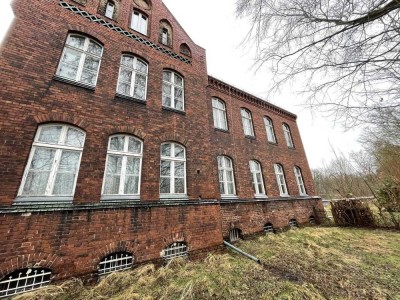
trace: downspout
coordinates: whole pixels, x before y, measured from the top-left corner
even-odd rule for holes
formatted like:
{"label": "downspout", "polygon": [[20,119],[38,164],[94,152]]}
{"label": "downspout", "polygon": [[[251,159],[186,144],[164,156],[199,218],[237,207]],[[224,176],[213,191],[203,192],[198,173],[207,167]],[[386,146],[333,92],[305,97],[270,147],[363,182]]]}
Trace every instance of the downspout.
{"label": "downspout", "polygon": [[261,260],[245,252],[231,244],[226,241],[223,241],[224,245],[243,255],[252,260],[258,263],[259,264],[261,264]]}

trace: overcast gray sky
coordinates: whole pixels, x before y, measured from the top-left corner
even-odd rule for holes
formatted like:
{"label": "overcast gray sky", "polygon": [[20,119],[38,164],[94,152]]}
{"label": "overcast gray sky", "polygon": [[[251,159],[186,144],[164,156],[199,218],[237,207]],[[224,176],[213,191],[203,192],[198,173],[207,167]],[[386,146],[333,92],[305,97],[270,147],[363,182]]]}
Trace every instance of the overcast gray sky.
{"label": "overcast gray sky", "polygon": [[[240,20],[235,18],[235,1],[229,0],[163,0],[182,26],[196,43],[207,50],[207,62],[209,74],[248,92],[265,99],[271,78],[271,74],[266,70],[257,71],[253,68],[254,56],[251,49],[244,49],[241,43],[247,32],[248,25],[246,20]],[[328,162],[333,156],[330,145],[345,153],[358,150],[360,146],[357,142],[359,130],[355,130],[344,133],[339,125],[335,125],[330,121],[318,115],[313,118],[310,112],[301,106],[305,98],[295,93],[296,87],[289,87],[282,93],[267,100],[298,115],[298,124],[311,168],[320,167],[324,161]],[[13,14],[10,5],[11,0],[0,0],[0,42],[4,37],[13,18]]]}

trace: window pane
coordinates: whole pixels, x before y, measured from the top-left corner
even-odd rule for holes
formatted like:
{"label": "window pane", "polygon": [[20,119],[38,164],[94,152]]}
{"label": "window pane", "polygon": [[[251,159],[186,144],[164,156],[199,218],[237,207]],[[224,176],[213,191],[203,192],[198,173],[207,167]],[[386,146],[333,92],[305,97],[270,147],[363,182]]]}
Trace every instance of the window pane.
{"label": "window pane", "polygon": [[102,52],[102,48],[101,46],[97,44],[92,41],[89,42],[88,52],[92,54],[97,56],[101,56]]}
{"label": "window pane", "polygon": [[99,65],[100,60],[91,56],[86,56],[86,57],[83,68],[88,70],[97,72]]}
{"label": "window pane", "polygon": [[144,100],[145,98],[145,87],[141,86],[135,86],[134,91],[133,97],[134,97],[138,99]]}
{"label": "window pane", "polygon": [[163,74],[163,81],[171,82],[171,77],[172,73],[167,71],[164,71]]}
{"label": "window pane", "polygon": [[172,89],[171,85],[167,84],[163,84],[162,93],[162,95],[163,105],[171,107],[171,101]]}
{"label": "window pane", "polygon": [[85,38],[80,36],[72,35],[70,35],[67,42],[68,45],[77,48],[82,49],[84,48]]}
{"label": "window pane", "polygon": [[59,126],[42,126],[40,132],[40,136],[39,134],[38,141],[40,142],[52,144],[58,144],[59,142],[62,127],[61,125]]}
{"label": "window pane", "polygon": [[160,179],[160,192],[163,193],[170,193],[170,179],[168,176],[167,178],[163,177],[161,178]]}
{"label": "window pane", "polygon": [[58,75],[62,76],[63,77],[68,78],[72,80],[76,80],[77,72],[78,74],[78,67],[75,67],[62,63],[59,70]]}
{"label": "window pane", "polygon": [[231,171],[226,171],[227,181],[233,181],[233,172]]}
{"label": "window pane", "polygon": [[225,181],[224,171],[223,170],[219,170],[218,174],[219,172],[219,181],[221,182]]}
{"label": "window pane", "polygon": [[228,194],[233,194],[231,195],[235,194],[233,182],[229,182],[228,185]]}
{"label": "window pane", "polygon": [[129,56],[123,56],[122,59],[121,64],[128,67],[133,68],[134,58]]}
{"label": "window pane", "polygon": [[66,48],[63,55],[62,59],[62,63],[70,67],[73,67],[78,68],[82,54],[81,52],[74,50]]}
{"label": "window pane", "polygon": [[143,73],[147,73],[147,64],[146,64],[139,60],[137,60],[136,65],[136,70]]}
{"label": "window pane", "polygon": [[161,176],[170,176],[171,172],[171,162],[169,161],[162,160],[161,162],[161,166],[160,170]]}
{"label": "window pane", "polygon": [[53,191],[53,195],[70,195],[72,194],[75,177],[75,173],[57,173]]}
{"label": "window pane", "polygon": [[57,172],[69,172],[74,173],[77,171],[80,154],[80,152],[67,151],[63,151],[61,157]]}
{"label": "window pane", "polygon": [[104,190],[104,194],[118,194],[119,192],[120,177],[122,164],[122,157],[120,156],[115,156],[109,155],[108,157],[106,170],[106,174]]}
{"label": "window pane", "polygon": [[130,92],[131,86],[130,84],[123,83],[119,83],[118,88],[118,93],[125,95],[130,96]]}
{"label": "window pane", "polygon": [[141,151],[141,147],[142,143],[138,140],[134,138],[130,137],[129,136],[128,152],[134,153],[136,154],[140,154],[142,150]]}
{"label": "window pane", "polygon": [[175,151],[175,157],[182,158],[186,157],[185,156],[184,152],[184,148],[182,146],[175,144],[175,145],[174,149],[175,147],[174,153]]}
{"label": "window pane", "polygon": [[222,182],[220,182],[220,192],[221,194],[225,194],[225,190],[224,183]]}
{"label": "window pane", "polygon": [[120,79],[119,77],[120,81],[121,81],[125,83],[131,83],[132,77],[133,72],[127,69],[122,68],[120,72]]}
{"label": "window pane", "polygon": [[183,110],[183,102],[181,101],[176,101],[175,106],[175,108],[179,110]]}
{"label": "window pane", "polygon": [[112,137],[110,141],[110,147],[109,145],[110,150],[119,151],[123,151],[124,149],[125,136],[114,136],[116,137]]}
{"label": "window pane", "polygon": [[120,176],[118,175],[108,175],[105,179],[104,194],[119,194]]}
{"label": "window pane", "polygon": [[95,85],[97,74],[87,70],[83,70],[80,81],[84,83],[86,83],[90,85]]}
{"label": "window pane", "polygon": [[140,171],[140,158],[132,157],[127,157],[127,163],[126,170],[126,174],[131,175],[139,175]]}
{"label": "window pane", "polygon": [[183,162],[175,162],[175,177],[184,177],[184,169],[185,163]]}
{"label": "window pane", "polygon": [[139,176],[127,176],[125,180],[124,190],[124,194],[138,194],[139,180]]}
{"label": "window pane", "polygon": [[179,86],[183,86],[183,81],[182,77],[179,76],[175,74],[174,79],[174,83]]}
{"label": "window pane", "polygon": [[175,193],[184,193],[184,178],[175,178]]}
{"label": "window pane", "polygon": [[161,156],[171,157],[171,144],[169,143],[165,144],[162,144],[161,147]]}
{"label": "window pane", "polygon": [[44,195],[48,181],[51,168],[52,167],[56,150],[41,148],[36,148],[31,162],[30,169],[27,176],[23,190],[23,195]]}
{"label": "window pane", "polygon": [[78,147],[83,147],[85,136],[86,135],[82,132],[73,128],[68,128],[65,144],[69,146]]}

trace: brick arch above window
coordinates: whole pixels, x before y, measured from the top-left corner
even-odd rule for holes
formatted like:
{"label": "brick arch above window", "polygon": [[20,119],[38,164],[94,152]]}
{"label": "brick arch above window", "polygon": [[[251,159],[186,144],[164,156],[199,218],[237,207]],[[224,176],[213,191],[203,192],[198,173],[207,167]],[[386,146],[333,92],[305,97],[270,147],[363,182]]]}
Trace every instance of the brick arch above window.
{"label": "brick arch above window", "polygon": [[78,117],[72,114],[62,113],[49,113],[47,114],[43,114],[35,116],[34,115],[34,119],[37,124],[50,123],[50,122],[55,123],[65,123],[73,125],[78,127],[84,130],[85,132],[90,126],[90,124],[84,119],[80,117]]}
{"label": "brick arch above window", "polygon": [[95,251],[93,255],[92,269],[97,270],[99,264],[102,259],[107,256],[113,253],[120,252],[127,252],[132,253],[135,258],[136,256],[137,244],[133,241],[116,241],[108,244]]}
{"label": "brick arch above window", "polygon": [[152,6],[152,2],[149,0],[132,0],[133,4],[138,8],[145,11],[149,12],[151,10]]}
{"label": "brick arch above window", "polygon": [[109,135],[120,134],[122,133],[132,135],[137,137],[143,140],[145,139],[146,135],[143,131],[143,130],[134,126],[129,126],[119,125],[121,126],[116,126],[109,129],[105,132]]}
{"label": "brick arch above window", "polygon": [[190,242],[190,238],[183,232],[173,232],[175,233],[171,233],[163,238],[163,248],[167,247],[172,244],[176,242],[183,242],[187,244]]}
{"label": "brick arch above window", "polygon": [[189,141],[185,138],[177,133],[168,133],[163,135],[162,134],[159,138],[158,136],[158,141],[161,143],[168,142],[168,141],[180,143],[182,145],[186,147],[189,145]]}

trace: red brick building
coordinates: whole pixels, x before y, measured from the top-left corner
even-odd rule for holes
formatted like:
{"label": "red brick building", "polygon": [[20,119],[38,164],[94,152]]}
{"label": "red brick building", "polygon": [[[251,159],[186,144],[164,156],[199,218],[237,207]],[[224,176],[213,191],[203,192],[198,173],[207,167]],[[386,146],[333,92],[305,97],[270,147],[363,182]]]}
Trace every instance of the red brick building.
{"label": "red brick building", "polygon": [[14,0],[13,7],[16,18],[0,51],[0,298],[52,281],[74,276],[90,276],[130,267],[147,261],[166,259],[178,255],[194,255],[221,248],[223,239],[260,232],[272,225],[276,228],[288,226],[290,222],[306,223],[322,205],[315,192],[311,175],[294,115],[223,82],[207,75],[205,50],[194,43],[160,0],[40,0],[36,1]]}

